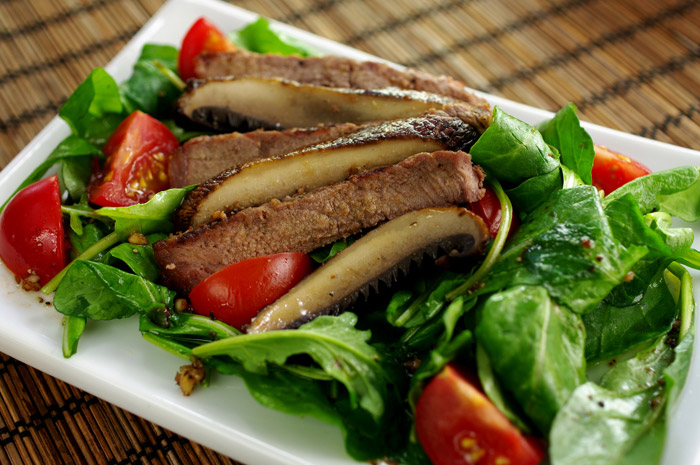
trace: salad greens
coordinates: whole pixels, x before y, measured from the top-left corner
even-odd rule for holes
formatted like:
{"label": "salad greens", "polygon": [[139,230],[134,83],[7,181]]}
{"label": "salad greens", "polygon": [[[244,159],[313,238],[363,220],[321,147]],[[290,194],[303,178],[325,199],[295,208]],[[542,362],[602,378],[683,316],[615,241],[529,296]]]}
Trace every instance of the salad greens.
{"label": "salad greens", "polygon": [[[182,90],[171,74],[176,72],[177,51],[174,47],[146,44],[129,80],[119,85],[101,68],[95,69],[64,104],[59,113],[72,131],[21,186],[37,181],[56,163],[68,199],[62,210],[70,220],[69,236],[74,260],[42,290],[55,293],[53,305],[64,316],[64,356],[75,354],[87,320],[108,320],[139,315],[139,328],[146,340],[186,360],[199,359],[207,370],[206,384],[214,373],[241,376],[252,396],[265,406],[296,415],[312,416],[342,428],[348,454],[358,460],[392,459],[400,463],[430,463],[413,433],[413,411],[425,385],[448,364],[457,363],[477,374],[486,395],[520,430],[548,439],[551,464],[657,464],[663,449],[666,425],[688,372],[693,343],[694,305],[689,273],[679,264],[700,268],[700,253],[691,249],[693,230],[673,226],[672,216],[693,222],[700,220],[700,170],[694,167],[676,168],[636,179],[603,198],[591,184],[594,147],[570,103],[537,129],[495,108],[492,123],[471,150],[473,160],[484,168],[502,207],[501,226],[486,255],[457,273],[428,265],[399,282],[388,299],[375,298],[337,317],[323,316],[292,330],[246,335],[219,321],[180,311],[174,292],[160,284],[151,244],[173,230],[170,217],[188,190],[175,188],[155,195],[148,203],[129,207],[92,209],[84,197],[91,162],[108,136],[129,113],[138,109],[164,120],[182,140],[191,136],[171,120],[170,107]],[[306,47],[285,41],[262,19],[231,35],[237,45],[262,53],[313,55]],[[337,242],[313,254],[320,264],[345,248],[351,240]],[[513,216],[511,201],[523,224],[507,239]],[[133,234],[148,235],[146,243],[130,241]]]}

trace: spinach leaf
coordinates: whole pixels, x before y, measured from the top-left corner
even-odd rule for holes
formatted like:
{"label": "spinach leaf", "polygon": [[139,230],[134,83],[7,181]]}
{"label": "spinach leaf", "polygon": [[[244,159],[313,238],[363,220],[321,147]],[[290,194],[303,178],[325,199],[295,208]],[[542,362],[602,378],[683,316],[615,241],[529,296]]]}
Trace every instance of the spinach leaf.
{"label": "spinach leaf", "polygon": [[532,211],[548,199],[553,192],[562,188],[562,172],[558,167],[549,172],[526,180],[516,187],[508,190],[506,192],[512,202],[514,208],[521,213],[528,213]]}
{"label": "spinach leaf", "polygon": [[479,164],[500,181],[515,186],[527,179],[549,173],[559,166],[558,154],[546,144],[541,135],[535,128],[509,115],[495,106],[493,114],[493,120],[490,126],[482,135],[470,150],[474,163]]}
{"label": "spinach leaf", "polygon": [[676,307],[673,298],[666,285],[664,275],[667,261],[662,259],[654,261],[644,261],[635,268],[635,276],[633,280],[620,285],[590,313],[583,315],[583,322],[586,328],[586,358],[590,361],[600,360],[618,355],[642,343],[653,339],[669,331],[677,314]]}
{"label": "spinach leaf", "polygon": [[700,176],[696,167],[681,167],[668,170],[656,172],[636,179],[622,186],[606,196],[603,200],[604,207],[613,201],[627,194],[631,194],[637,199],[640,210],[644,215],[659,207],[661,199],[670,204],[672,195],[679,195],[678,199],[684,197],[686,192],[697,182]]}
{"label": "spinach leaf", "polygon": [[59,171],[59,179],[60,183],[67,192],[73,201],[79,201],[82,196],[86,193],[86,188],[92,171],[91,166],[92,157],[87,157],[72,157],[64,160]]}
{"label": "spinach leaf", "polygon": [[266,53],[284,55],[314,56],[319,54],[307,46],[291,38],[272,30],[268,20],[261,16],[257,21],[249,24],[243,28],[230,34],[229,37],[235,44],[245,49],[253,52],[265,54]]}
{"label": "spinach leaf", "polygon": [[128,243],[123,243],[113,248],[106,253],[106,263],[113,266],[115,261],[120,261],[127,265],[133,273],[152,282],[156,282],[160,275],[159,268],[155,260],[152,245],[156,241],[168,237],[164,234],[153,234],[148,237],[149,245],[136,245]]}
{"label": "spinach leaf", "polygon": [[645,436],[664,410],[664,386],[660,381],[666,368],[671,364],[674,356],[673,351],[666,342],[666,337],[662,337],[648,350],[642,351],[630,360],[616,364],[603,378],[600,385],[590,382],[580,386],[557,416],[550,435],[551,446],[550,451],[553,465],[577,464],[606,465],[620,463],[640,439]]}
{"label": "spinach leaf", "polygon": [[483,346],[477,344],[476,352],[477,370],[478,377],[484,392],[495,406],[521,431],[525,433],[532,433],[531,428],[524,419],[524,416],[519,407],[506,392],[504,392],[494,374],[491,362]]}
{"label": "spinach leaf", "polygon": [[156,285],[140,277],[97,262],[77,260],[67,271],[56,291],[53,303],[57,311],[66,315],[96,320],[108,320],[128,317],[137,312],[150,312],[172,307],[175,292],[161,286]]}
{"label": "spinach leaf", "polygon": [[121,84],[119,88],[128,115],[137,109],[156,117],[172,114],[172,105],[182,92],[158,68],[154,62],[159,62],[172,71],[177,72],[177,58],[178,52],[176,48],[168,45],[145,44],[138,60],[134,66],[132,74],[129,79]]}
{"label": "spinach leaf", "polygon": [[[72,249],[72,255],[78,256],[87,250],[88,248],[96,243],[106,235],[103,227],[98,223],[88,223],[82,227],[82,234],[79,234],[72,229],[70,229],[68,234]],[[99,254],[93,258],[93,261],[100,261],[104,254]]]}
{"label": "spinach leaf", "polygon": [[[689,188],[674,194],[663,194],[658,197],[659,205],[660,210],[682,219],[686,221],[693,222],[700,219],[700,176]],[[696,167],[697,168],[700,172],[700,168]]]}
{"label": "spinach leaf", "polygon": [[352,238],[345,238],[347,239],[342,239],[314,251],[309,254],[314,261],[318,263],[323,263],[327,261],[340,252],[349,246],[356,239]]}
{"label": "spinach leaf", "polygon": [[115,230],[123,239],[133,232],[140,232],[145,235],[154,232],[171,232],[173,227],[171,220],[172,214],[182,201],[187,192],[191,190],[194,186],[183,188],[175,188],[156,193],[148,202],[125,207],[105,207],[98,209],[95,213],[115,220]]}
{"label": "spinach leaf", "polygon": [[117,84],[111,76],[102,68],[95,68],[86,79],[73,93],[59,110],[59,116],[67,122],[71,129],[73,134],[82,137],[92,144],[102,146],[107,139],[125,116],[121,98]]}
{"label": "spinach leaf", "polygon": [[19,186],[5,202],[0,209],[1,212],[9,200],[13,196],[23,188],[40,180],[52,166],[66,159],[75,158],[81,159],[87,156],[103,156],[100,149],[83,138],[76,135],[70,135],[59,144],[49,155]]}
{"label": "spinach leaf", "polygon": [[391,381],[389,375],[380,363],[380,355],[375,347],[367,343],[371,333],[364,331],[360,331],[354,328],[357,318],[353,313],[345,313],[337,317],[324,316],[317,318],[293,331],[275,331],[267,333],[245,335],[205,344],[193,349],[193,354],[198,357],[207,357],[225,355],[242,364],[247,371],[261,375],[268,372],[268,365],[284,366],[290,356],[304,354],[311,357],[323,370],[329,376],[343,384],[347,390],[351,407],[365,410],[375,422],[374,429],[375,433],[388,409],[392,393],[388,385]]}
{"label": "spinach leaf", "polygon": [[608,220],[602,209],[596,189],[590,185],[556,191],[547,202],[531,213],[511,240],[508,248],[502,254],[482,292],[497,291],[505,285],[536,284],[544,286],[553,299],[579,313],[591,311],[616,285],[620,283],[635,263],[647,253],[647,248],[636,246],[625,247],[613,237]]}
{"label": "spinach leaf", "polygon": [[477,342],[483,346],[502,385],[511,392],[522,408],[541,432],[548,432],[554,417],[577,387],[585,381],[584,332],[580,316],[565,307],[557,305],[543,286],[517,286],[489,297],[481,309],[481,318],[476,329]]}
{"label": "spinach leaf", "polygon": [[595,154],[593,142],[590,136],[580,124],[577,114],[577,109],[573,103],[568,103],[551,120],[540,125],[539,129],[545,142],[557,148],[561,156],[561,163],[574,171],[585,184],[592,184],[591,173]]}

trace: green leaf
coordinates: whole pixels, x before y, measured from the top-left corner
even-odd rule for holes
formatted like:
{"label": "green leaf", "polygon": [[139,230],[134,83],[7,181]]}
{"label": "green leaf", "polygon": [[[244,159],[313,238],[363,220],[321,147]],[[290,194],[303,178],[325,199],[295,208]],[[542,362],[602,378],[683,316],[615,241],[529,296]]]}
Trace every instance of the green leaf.
{"label": "green leaf", "polygon": [[505,389],[511,392],[522,408],[541,432],[548,432],[554,417],[577,387],[585,381],[584,330],[579,316],[565,307],[557,305],[549,296],[546,289],[541,286],[518,286],[488,297],[482,308],[482,317],[476,328],[477,341],[483,346],[491,361],[495,372]]}
{"label": "green leaf", "polygon": [[387,385],[388,375],[381,366],[379,354],[375,348],[367,343],[371,333],[354,329],[357,318],[353,313],[345,313],[337,317],[319,317],[295,330],[287,331],[276,331],[258,334],[250,334],[214,342],[194,348],[192,353],[198,357],[208,357],[220,355],[226,355],[241,363],[247,371],[259,374],[268,373],[268,365],[284,366],[290,356],[301,354],[307,354],[329,375],[343,384],[349,392],[351,407],[365,409],[379,425],[386,410],[390,392]]}
{"label": "green leaf", "polygon": [[515,210],[524,213],[529,213],[539,206],[549,198],[553,192],[562,188],[562,171],[558,168],[556,168],[548,173],[527,179],[515,188],[507,190],[506,193],[511,200]]}
{"label": "green leaf", "polygon": [[[689,222],[694,222],[700,220],[700,176],[689,188],[674,194],[662,195],[658,196],[659,206],[660,210]],[[700,172],[700,168],[696,167],[697,168]]]}
{"label": "green leaf", "polygon": [[[69,230],[69,239],[73,250],[72,251],[75,256],[79,255],[86,251],[90,247],[96,243],[106,235],[103,227],[98,223],[87,223],[82,229],[82,234],[78,234],[74,229]],[[99,254],[92,259],[99,262],[102,258],[103,254]]]}
{"label": "green leaf", "polygon": [[40,180],[52,166],[64,160],[74,158],[81,158],[87,156],[103,156],[100,149],[83,138],[75,135],[70,135],[60,143],[38,167],[28,176],[5,202],[0,209],[1,212],[9,200],[12,197],[23,188]]}
{"label": "green leaf", "polygon": [[156,65],[156,61],[162,64],[168,69],[177,71],[177,56],[178,52],[176,48],[168,45],[145,44],[141,54],[134,66],[133,72],[129,79],[121,84],[119,87],[128,115],[137,109],[156,117],[172,114],[172,107],[174,102],[182,93]]}
{"label": "green leaf", "polygon": [[541,135],[535,128],[509,115],[495,106],[491,124],[470,150],[474,163],[480,165],[500,181],[515,186],[527,179],[549,173],[560,165],[557,154],[546,144]]}
{"label": "green leaf", "polygon": [[77,352],[78,344],[86,326],[86,322],[85,318],[70,316],[66,315],[63,319],[64,330],[62,344],[62,350],[64,358],[69,358]]}
{"label": "green leaf", "polygon": [[590,185],[556,191],[546,203],[530,214],[513,238],[490,276],[483,291],[496,290],[502,285],[533,284],[543,285],[556,301],[581,314],[590,311],[617,285],[621,282],[635,263],[647,253],[646,247],[631,246],[627,248],[614,238],[607,218],[602,209],[596,189]]}
{"label": "green leaf", "polygon": [[[653,173],[636,179],[622,186],[606,196],[603,200],[603,206],[606,206],[615,200],[631,193],[638,201],[640,211],[644,214],[650,213],[659,207],[660,201],[671,202],[670,197],[678,195],[677,199],[683,198],[689,190],[700,178],[697,167],[681,167]],[[687,199],[693,201],[696,199]]]}
{"label": "green leaf", "polygon": [[59,171],[59,180],[64,189],[66,190],[73,201],[76,202],[86,193],[86,188],[92,171],[91,166],[92,157],[72,157],[64,160]]}
{"label": "green leaf", "polygon": [[258,20],[237,31],[229,35],[229,38],[237,45],[247,50],[263,54],[268,53],[272,54],[310,56],[318,55],[319,54],[307,46],[291,38],[272,30],[267,19],[260,17]]}
{"label": "green leaf", "polygon": [[134,232],[139,232],[143,234],[149,234],[153,232],[170,232],[174,228],[171,219],[172,215],[181,203],[184,197],[194,186],[183,188],[176,188],[156,193],[148,202],[125,207],[105,207],[98,209],[95,213],[115,220],[115,231],[123,238]]}
{"label": "green leaf", "polygon": [[562,164],[573,170],[585,184],[592,184],[591,173],[595,154],[593,142],[590,136],[581,125],[577,115],[577,109],[573,103],[567,103],[551,120],[540,125],[539,129],[545,142],[557,148],[561,156]]}
{"label": "green leaf", "polygon": [[164,287],[153,284],[145,279],[101,263],[77,260],[67,271],[56,291],[53,303],[57,311],[66,315],[96,320],[108,320],[128,317],[137,312],[149,312],[171,307],[176,293]]}
{"label": "green leaf", "polygon": [[590,313],[583,315],[583,321],[586,328],[586,357],[590,362],[615,356],[633,348],[644,342],[649,341],[665,333],[670,329],[677,314],[673,298],[666,285],[664,277],[665,259],[651,262],[646,261],[635,268],[634,280],[620,285]]}
{"label": "green leaf", "polygon": [[71,128],[73,134],[86,139],[94,145],[101,146],[111,134],[124,117],[122,101],[117,84],[111,76],[102,68],[95,68],[86,79],[73,93],[59,110],[59,116],[66,121]]}
{"label": "green leaf", "polygon": [[340,240],[321,248],[314,251],[309,254],[314,261],[318,263],[323,263],[325,262],[346,248],[354,242],[354,238],[348,238]]}
{"label": "green leaf", "polygon": [[152,246],[150,244],[158,240],[165,238],[166,234],[153,234],[148,237],[149,245],[135,245],[128,243],[122,243],[108,251],[106,255],[106,263],[113,266],[116,261],[120,261],[127,265],[133,273],[148,280],[153,282],[157,281],[160,275],[159,268],[155,260]]}

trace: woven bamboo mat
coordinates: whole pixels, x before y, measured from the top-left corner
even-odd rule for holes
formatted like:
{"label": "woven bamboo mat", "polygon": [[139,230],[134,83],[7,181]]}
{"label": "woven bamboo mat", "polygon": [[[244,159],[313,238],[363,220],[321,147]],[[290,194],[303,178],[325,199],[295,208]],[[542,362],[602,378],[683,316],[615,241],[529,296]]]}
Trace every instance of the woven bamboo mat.
{"label": "woven bamboo mat", "polygon": [[[553,111],[570,100],[576,103],[584,120],[682,146],[700,149],[700,1],[664,0],[649,2],[638,0],[424,0],[243,0],[238,5],[396,62],[459,78],[472,87]],[[105,65],[161,5],[162,0],[0,0],[0,168],[4,167],[56,113],[59,107],[93,67]],[[235,462],[46,375],[0,353],[0,464],[37,463],[231,463]]]}

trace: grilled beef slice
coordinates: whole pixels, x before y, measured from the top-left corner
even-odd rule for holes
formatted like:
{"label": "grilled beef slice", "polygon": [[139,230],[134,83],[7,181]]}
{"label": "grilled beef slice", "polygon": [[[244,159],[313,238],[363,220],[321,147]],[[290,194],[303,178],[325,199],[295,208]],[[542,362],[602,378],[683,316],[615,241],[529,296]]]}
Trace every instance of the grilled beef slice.
{"label": "grilled beef slice", "polygon": [[347,58],[334,56],[314,57],[283,56],[270,54],[259,54],[240,49],[236,51],[201,55],[196,60],[195,72],[199,78],[234,76],[276,77],[301,83],[333,87],[359,89],[379,89],[388,87],[429,92],[461,100],[484,108],[489,112],[489,106],[484,100],[471,92],[460,82],[446,76],[437,76],[417,70],[411,69],[400,70],[379,62],[361,62]]}
{"label": "grilled beef slice", "polygon": [[167,286],[186,294],[205,278],[228,265],[253,257],[291,251],[308,252],[413,210],[430,207],[439,207],[477,201],[483,194],[481,169],[472,165],[470,155],[463,152],[450,152],[443,151],[415,155],[395,165],[362,172],[342,182],[306,193],[244,209],[228,216],[155,243],[154,252]]}
{"label": "grilled beef slice", "polygon": [[337,125],[279,131],[256,131],[248,133],[235,133],[212,136],[201,136],[192,139],[171,154],[169,165],[169,174],[172,187],[183,187],[194,184],[199,184],[223,171],[253,160],[284,154],[314,144],[335,139],[357,131],[362,127],[349,123]]}

